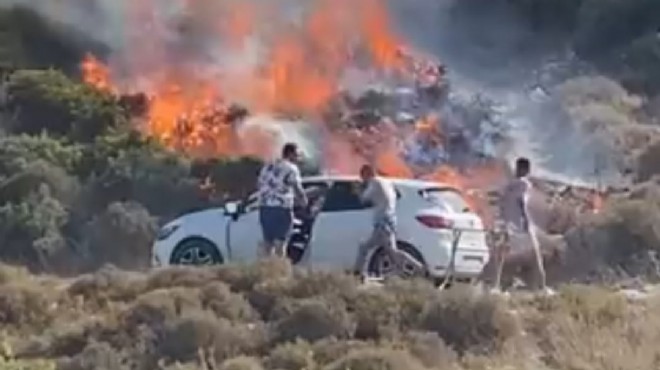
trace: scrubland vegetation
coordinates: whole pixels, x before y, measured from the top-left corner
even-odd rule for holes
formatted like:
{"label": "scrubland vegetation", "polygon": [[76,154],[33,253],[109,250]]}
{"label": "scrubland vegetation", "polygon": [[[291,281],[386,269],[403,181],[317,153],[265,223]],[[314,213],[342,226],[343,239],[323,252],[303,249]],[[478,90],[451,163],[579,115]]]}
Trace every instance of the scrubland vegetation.
{"label": "scrubland vegetation", "polygon": [[561,40],[595,68],[599,74],[569,79],[556,92],[558,109],[620,150],[620,159],[636,182],[628,191],[610,198],[601,213],[563,223],[561,230],[567,241],[554,281],[575,284],[563,286],[558,297],[542,298],[516,294],[510,300],[478,295],[463,287],[440,293],[423,282],[391,282],[381,289],[363,289],[348,276],[294,271],[288,265],[272,261],[252,266],[225,266],[207,269],[174,269],[146,272],[149,248],[159,224],[179,214],[210,205],[198,186],[205,178],[214,180],[216,194],[240,197],[252,190],[259,161],[252,158],[194,159],[170,151],[134,131],[135,108],[124,98],[101,92],[79,82],[78,64],[88,50],[102,56],[107,49],[24,8],[0,8],[0,261],[8,265],[0,267],[0,369],[87,369],[360,370],[475,369],[632,370],[660,368],[660,318],[655,309],[657,298],[632,303],[602,287],[573,285],[580,282],[615,284],[623,278],[641,278],[654,282],[660,278],[656,257],[660,248],[660,139],[657,122],[660,111],[660,40],[657,35],[660,11],[656,0],[527,0],[507,1],[462,0],[455,9],[467,15],[477,7],[504,6],[527,21],[537,36]]}

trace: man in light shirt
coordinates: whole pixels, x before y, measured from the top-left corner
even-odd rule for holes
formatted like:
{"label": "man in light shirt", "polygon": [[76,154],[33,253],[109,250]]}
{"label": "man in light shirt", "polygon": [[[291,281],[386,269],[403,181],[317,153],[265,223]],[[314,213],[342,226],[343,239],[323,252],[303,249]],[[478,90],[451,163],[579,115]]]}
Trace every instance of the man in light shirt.
{"label": "man in light shirt", "polygon": [[390,256],[391,260],[397,268],[399,273],[403,272],[404,263],[408,262],[413,269],[417,272],[421,271],[424,267],[420,263],[411,256],[404,252],[397,249],[396,230],[396,208],[397,194],[395,189],[391,182],[384,178],[375,175],[375,170],[370,165],[365,165],[361,168],[360,173],[363,183],[364,190],[361,195],[361,200],[365,203],[371,204],[373,208],[373,229],[369,239],[360,245],[354,268],[356,272],[361,274],[363,278],[366,278],[368,268],[366,262],[366,258],[369,252],[377,248],[382,247]]}
{"label": "man in light shirt", "polygon": [[505,238],[501,245],[497,246],[496,254],[498,259],[497,273],[494,290],[499,291],[503,266],[506,260],[524,258],[531,248],[534,258],[534,266],[538,275],[539,288],[545,292],[550,292],[546,285],[546,277],[543,258],[539,245],[536,226],[531,218],[530,205],[530,199],[533,192],[533,186],[528,177],[531,171],[530,161],[526,158],[517,158],[515,166],[515,178],[506,185],[502,194],[500,202],[500,215],[503,223]]}
{"label": "man in light shirt", "polygon": [[263,243],[260,250],[266,255],[274,255],[280,257],[286,257],[286,245],[292,229],[293,221],[293,207],[297,201],[303,205],[307,203],[306,196],[301,183],[301,176],[297,163],[300,157],[297,145],[289,142],[283,148],[281,158],[264,166],[261,171],[258,178],[259,198],[259,218],[263,236]]}

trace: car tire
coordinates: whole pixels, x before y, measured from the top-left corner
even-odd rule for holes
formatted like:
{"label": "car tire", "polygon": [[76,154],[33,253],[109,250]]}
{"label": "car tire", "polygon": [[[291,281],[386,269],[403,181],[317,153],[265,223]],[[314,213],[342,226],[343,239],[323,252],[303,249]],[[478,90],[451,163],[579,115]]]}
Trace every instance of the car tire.
{"label": "car tire", "polygon": [[[390,258],[385,251],[384,248],[378,248],[371,256],[368,262],[368,272],[372,277],[381,278],[392,276],[392,273],[396,272]],[[418,277],[426,277],[428,273],[424,259],[420,252],[412,245],[402,242],[397,242],[397,248],[416,260],[424,267],[424,273],[421,275],[416,275],[413,273],[407,274],[409,273],[404,272],[403,277],[409,278]]]}
{"label": "car tire", "polygon": [[203,238],[189,238],[179,243],[172,253],[170,264],[175,265],[201,266],[221,264],[223,260],[222,256],[215,244]]}

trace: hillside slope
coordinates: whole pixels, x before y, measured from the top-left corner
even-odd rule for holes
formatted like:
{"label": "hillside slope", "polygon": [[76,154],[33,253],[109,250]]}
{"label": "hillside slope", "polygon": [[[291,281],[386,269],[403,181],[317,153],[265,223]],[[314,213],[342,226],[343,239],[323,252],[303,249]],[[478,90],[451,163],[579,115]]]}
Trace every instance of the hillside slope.
{"label": "hillside slope", "polygon": [[362,370],[503,369],[603,369],[632,370],[657,368],[660,351],[655,344],[660,334],[660,322],[654,311],[658,298],[632,301],[615,292],[588,286],[570,286],[562,289],[559,295],[549,298],[515,294],[507,300],[462,288],[441,292],[422,282],[393,281],[380,288],[360,288],[352,278],[344,275],[293,271],[286,263],[266,261],[254,266],[234,266],[204,269],[169,269],[142,274],[109,269],[67,281],[50,277],[30,275],[23,270],[4,267],[0,269],[0,322],[3,326],[2,338],[4,362],[0,362],[1,369],[51,369],[53,365],[62,370],[185,369]]}

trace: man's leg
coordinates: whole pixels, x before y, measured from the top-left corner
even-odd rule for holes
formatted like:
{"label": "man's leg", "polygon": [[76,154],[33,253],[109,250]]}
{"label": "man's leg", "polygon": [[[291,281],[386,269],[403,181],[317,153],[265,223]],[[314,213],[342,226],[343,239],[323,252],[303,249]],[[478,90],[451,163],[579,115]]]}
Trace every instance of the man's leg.
{"label": "man's leg", "polygon": [[257,258],[260,259],[267,258],[271,253],[273,245],[273,235],[272,226],[271,213],[269,209],[265,207],[261,207],[259,210],[259,220],[262,232],[262,236],[263,238],[261,242],[257,247]]}
{"label": "man's leg", "polygon": [[359,245],[357,254],[355,262],[354,271],[365,277],[368,275],[368,267],[366,264],[366,259],[369,252],[370,251],[378,246],[379,241],[380,237],[376,228],[374,228],[369,238],[365,241]]}
{"label": "man's leg", "polygon": [[502,287],[501,283],[502,275],[508,252],[509,248],[509,240],[508,233],[505,233],[500,240],[497,241],[494,248],[496,263],[496,272],[495,279],[493,285],[493,289],[496,291],[501,291]]}
{"label": "man's leg", "polygon": [[534,259],[537,275],[539,288],[543,290],[547,289],[546,275],[544,265],[543,255],[542,255],[540,246],[538,240],[534,231],[529,231],[534,255]]}
{"label": "man's leg", "polygon": [[292,231],[293,221],[293,217],[292,210],[285,208],[279,208],[277,211],[277,217],[273,220],[274,226],[276,229],[276,237],[272,246],[272,256],[279,258],[287,258],[286,248]]}
{"label": "man's leg", "polygon": [[274,257],[280,258],[284,258],[286,254],[285,251],[286,242],[282,240],[275,240],[273,243],[271,251],[271,256]]}

